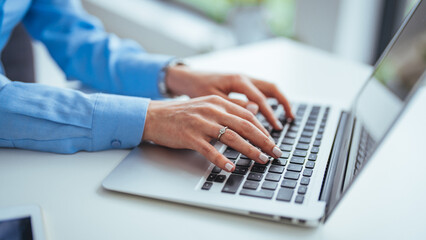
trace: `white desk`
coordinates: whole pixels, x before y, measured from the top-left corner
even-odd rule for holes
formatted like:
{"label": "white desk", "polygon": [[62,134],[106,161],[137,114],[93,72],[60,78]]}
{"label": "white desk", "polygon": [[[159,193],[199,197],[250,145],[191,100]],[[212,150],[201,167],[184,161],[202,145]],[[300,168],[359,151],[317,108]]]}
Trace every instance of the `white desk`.
{"label": "white desk", "polygon": [[[425,140],[419,139],[419,133],[426,134],[426,113],[421,107],[426,103],[426,94],[421,94],[382,147],[376,156],[327,223],[319,228],[309,229],[276,223],[225,213],[106,191],[101,186],[102,179],[128,154],[129,150],[117,150],[94,153],[81,152],[73,155],[64,155],[9,149],[0,149],[0,207],[24,204],[39,204],[42,208],[48,239],[72,240],[79,239],[219,239],[223,238],[254,239],[389,239],[425,238],[426,234],[425,222],[426,210],[423,200],[426,195],[426,173],[426,159],[424,154]],[[194,67],[206,69],[243,72],[277,82],[291,99],[308,97],[312,99],[340,102],[347,105],[371,71],[370,67],[338,59],[320,51],[285,40],[275,40],[260,44],[194,58],[189,60]]]}

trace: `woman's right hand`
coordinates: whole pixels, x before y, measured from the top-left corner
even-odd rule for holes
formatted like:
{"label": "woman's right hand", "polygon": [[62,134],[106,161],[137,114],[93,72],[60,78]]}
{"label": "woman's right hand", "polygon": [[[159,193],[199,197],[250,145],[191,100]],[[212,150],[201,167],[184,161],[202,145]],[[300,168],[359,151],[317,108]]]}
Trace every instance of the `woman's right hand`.
{"label": "woman's right hand", "polygon": [[221,97],[212,95],[204,97],[195,98],[185,101],[151,101],[147,113],[143,138],[144,141],[151,141],[157,144],[173,148],[183,148],[196,150],[217,166],[229,172],[234,171],[236,165],[219,152],[210,144],[211,140],[217,138],[220,130],[225,126],[229,127],[221,137],[220,141],[259,163],[265,163],[269,160],[267,154],[275,158],[281,157],[282,153],[270,137],[267,131],[250,111]]}

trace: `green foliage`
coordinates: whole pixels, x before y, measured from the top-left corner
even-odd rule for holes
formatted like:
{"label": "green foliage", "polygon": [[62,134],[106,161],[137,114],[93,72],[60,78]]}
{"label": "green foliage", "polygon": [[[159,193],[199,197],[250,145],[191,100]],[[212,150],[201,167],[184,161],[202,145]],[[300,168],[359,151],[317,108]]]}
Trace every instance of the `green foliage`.
{"label": "green foliage", "polygon": [[267,19],[271,32],[280,36],[292,37],[293,33],[293,26],[295,11],[295,0],[176,0],[178,1],[194,7],[205,14],[212,19],[219,23],[225,23],[231,10],[236,7],[259,5],[263,5],[267,11]]}

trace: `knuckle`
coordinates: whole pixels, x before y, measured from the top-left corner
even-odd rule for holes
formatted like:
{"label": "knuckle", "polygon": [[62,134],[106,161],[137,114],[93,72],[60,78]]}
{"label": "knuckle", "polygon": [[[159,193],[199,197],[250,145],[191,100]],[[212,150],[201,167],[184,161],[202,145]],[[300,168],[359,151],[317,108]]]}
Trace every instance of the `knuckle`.
{"label": "knuckle", "polygon": [[233,142],[237,141],[239,136],[238,135],[237,133],[231,130],[229,130],[228,132],[227,130],[227,135],[228,141]]}
{"label": "knuckle", "polygon": [[213,150],[206,144],[201,144],[199,147],[200,154],[201,153],[206,156],[207,156],[207,157],[212,155],[213,154]]}
{"label": "knuckle", "polygon": [[259,154],[259,150],[258,150],[254,147],[253,146],[249,146],[246,151],[247,152],[247,156],[251,156],[254,160],[255,159],[257,158]]}
{"label": "knuckle", "polygon": [[244,120],[240,122],[240,125],[243,131],[247,132],[251,132],[249,131],[252,130],[253,127],[251,123],[247,121]]}
{"label": "knuckle", "polygon": [[222,99],[220,96],[214,95],[210,95],[209,97],[208,95],[208,100],[213,103],[220,103]]}

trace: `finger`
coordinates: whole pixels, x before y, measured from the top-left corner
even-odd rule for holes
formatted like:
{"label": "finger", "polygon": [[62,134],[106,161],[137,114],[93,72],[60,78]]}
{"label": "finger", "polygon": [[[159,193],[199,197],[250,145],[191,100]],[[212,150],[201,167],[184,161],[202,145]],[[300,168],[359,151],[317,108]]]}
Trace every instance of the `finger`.
{"label": "finger", "polygon": [[251,78],[252,81],[257,88],[264,94],[268,97],[271,97],[277,99],[280,104],[282,104],[286,113],[286,117],[292,119],[294,119],[294,115],[292,112],[291,108],[290,103],[287,99],[281,92],[276,85],[275,85],[271,83],[267,82],[257,79]]}
{"label": "finger", "polygon": [[225,98],[229,101],[233,103],[241,106],[245,108],[250,111],[253,115],[256,115],[258,113],[259,107],[256,103],[249,101],[239,100],[241,99]]}
{"label": "finger", "polygon": [[222,169],[228,172],[232,172],[235,170],[235,166],[233,162],[232,162],[228,159],[222,154],[218,151],[217,152],[216,148],[206,141],[204,140],[200,140],[200,141],[196,143],[194,149],[205,157],[211,162]]}
{"label": "finger", "polygon": [[227,95],[219,91],[216,94],[224,98],[233,103],[245,108],[255,115],[258,113],[259,107],[257,104],[251,101],[246,101],[244,100],[231,98]]}
{"label": "finger", "polygon": [[233,87],[233,91],[245,94],[249,100],[250,100],[258,104],[260,111],[264,116],[269,123],[276,129],[281,130],[283,127],[281,123],[276,117],[272,109],[267,102],[267,100],[265,96],[249,79],[245,78],[245,80],[234,80],[234,82],[232,86]]}
{"label": "finger", "polygon": [[[230,129],[227,129],[220,139],[221,142],[231,147],[237,151],[245,155],[249,158],[252,159],[257,162],[263,164],[267,163],[269,161],[269,157],[258,149],[246,141],[239,135],[234,131]],[[221,128],[224,128],[220,125],[217,125],[218,132]]]}
{"label": "finger", "polygon": [[266,136],[257,128],[250,122],[246,120],[231,114],[227,114],[218,121],[222,125],[227,126],[231,129],[237,133],[242,137],[249,140],[250,143],[260,148],[262,151],[275,158],[281,157],[282,151],[277,147],[272,139]]}
{"label": "finger", "polygon": [[224,100],[217,103],[224,107],[227,112],[234,115],[239,116],[239,117],[247,120],[254,124],[258,129],[262,131],[262,133],[269,137],[270,137],[270,134],[254,115],[246,109],[245,109],[238,105],[228,101],[226,99],[222,99]]}

